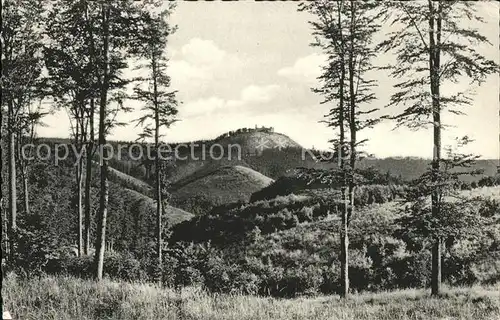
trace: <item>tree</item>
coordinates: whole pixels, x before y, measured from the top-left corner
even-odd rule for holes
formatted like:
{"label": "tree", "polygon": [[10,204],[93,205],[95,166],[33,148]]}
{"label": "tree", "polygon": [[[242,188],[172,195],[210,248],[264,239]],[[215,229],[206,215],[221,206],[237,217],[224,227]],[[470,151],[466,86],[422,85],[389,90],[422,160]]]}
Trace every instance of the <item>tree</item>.
{"label": "tree", "polygon": [[18,143],[17,138],[20,127],[19,117],[24,107],[30,104],[39,93],[39,81],[41,73],[41,41],[42,17],[44,5],[44,1],[22,0],[6,0],[2,4],[2,106],[7,105],[8,166],[8,194],[9,220],[7,233],[9,238],[9,251],[11,260],[15,254],[15,244],[17,225],[17,183],[16,156]]}
{"label": "tree", "polygon": [[[3,103],[0,106],[0,210],[1,220],[2,224],[1,225],[2,230],[8,230],[8,225],[6,225],[8,219],[5,214],[4,207],[4,196],[3,165],[4,135],[4,108]],[[2,231],[1,247],[2,245],[2,258],[7,252],[7,246],[8,248],[7,238]],[[2,275],[3,277],[3,270]]]}
{"label": "tree", "polygon": [[138,46],[137,56],[147,60],[147,68],[149,72],[149,76],[142,79],[142,83],[147,83],[149,88],[143,89],[139,84],[135,89],[135,97],[146,105],[141,109],[146,113],[138,119],[138,125],[143,125],[143,132],[139,138],[141,139],[154,138],[155,193],[156,201],[156,245],[158,264],[161,268],[162,262],[162,217],[163,213],[162,184],[162,174],[163,176],[162,163],[163,157],[160,153],[160,130],[163,128],[169,128],[176,120],[177,108],[176,91],[169,90],[170,84],[170,78],[166,72],[168,60],[166,56],[166,49],[168,37],[174,30],[166,20],[174,8],[174,4],[170,4],[168,8],[157,15],[150,13],[145,14],[144,20],[145,24],[143,38],[137,39],[142,42],[142,46]]}
{"label": "tree", "polygon": [[22,188],[24,208],[23,208],[26,215],[30,215],[29,192],[28,185],[29,167],[33,156],[33,152],[32,148],[25,148],[23,147],[35,143],[36,129],[38,125],[44,125],[41,121],[42,119],[47,113],[42,110],[41,105],[41,97],[39,97],[39,104],[35,107],[31,101],[23,105],[18,118],[17,141],[18,141],[17,146],[18,151],[17,156],[17,166],[20,173],[22,184]]}
{"label": "tree", "polygon": [[[315,16],[316,20],[310,22],[316,41],[313,46],[319,46],[327,57],[327,65],[323,67],[323,72],[319,79],[323,86],[312,90],[325,98],[323,103],[337,103],[331,109],[324,122],[330,127],[339,128],[339,138],[330,140],[334,145],[335,153],[339,159],[338,163],[342,178],[342,196],[345,202],[342,214],[341,247],[341,280],[342,286],[341,297],[347,297],[349,290],[349,258],[348,254],[349,240],[348,232],[350,219],[354,211],[354,188],[361,182],[359,175],[355,174],[357,160],[361,153],[356,149],[367,140],[358,141],[357,133],[376,124],[379,120],[375,118],[367,119],[365,117],[374,113],[378,109],[362,110],[360,106],[375,99],[372,89],[375,85],[375,81],[367,79],[366,74],[374,68],[371,61],[374,55],[374,48],[372,44],[372,37],[379,28],[378,21],[381,14],[377,11],[378,3],[374,1],[363,2],[343,1],[316,1],[311,3],[301,4],[300,10],[306,10]],[[338,172],[331,172],[332,176],[325,179],[330,182],[339,180]],[[316,179],[322,180],[326,177],[324,172],[318,172]]]}
{"label": "tree", "polygon": [[[112,128],[123,124],[116,121],[117,113],[131,111],[123,103],[126,96],[121,90],[132,80],[122,78],[122,71],[128,67],[127,60],[137,52],[136,46],[140,43],[136,39],[141,37],[144,16],[146,12],[145,8],[149,2],[141,3],[131,0],[126,1],[102,1],[96,2],[84,1],[83,6],[86,10],[85,17],[95,17],[86,21],[90,45],[90,52],[92,64],[95,71],[95,78],[99,94],[98,144],[100,157],[100,184],[99,207],[97,219],[97,234],[95,244],[96,251],[95,258],[96,271],[95,278],[101,280],[103,275],[104,255],[106,244],[106,234],[109,191],[108,170],[108,151],[106,147],[106,136]],[[111,102],[117,106],[113,110],[110,106]]]}
{"label": "tree", "polygon": [[90,101],[86,113],[88,120],[88,136],[86,142],[86,162],[85,185],[85,203],[84,226],[84,254],[88,255],[90,253],[91,233],[91,214],[92,206],[91,195],[92,173],[92,163],[93,157],[96,151],[95,147],[95,136],[94,123],[96,106],[95,105],[95,100],[99,89],[97,83],[98,74],[97,73],[96,57],[93,30],[93,18],[89,11],[88,2],[84,0],[83,11],[85,34],[89,48],[89,68],[91,71],[91,92]]}
{"label": "tree", "polygon": [[[392,76],[402,80],[394,87],[399,91],[391,96],[389,106],[402,106],[406,109],[391,119],[397,120],[397,126],[404,125],[414,128],[425,127],[430,123],[433,128],[433,156],[431,174],[433,188],[431,210],[435,219],[439,219],[443,189],[438,182],[442,171],[441,149],[442,113],[447,111],[457,115],[463,114],[459,107],[472,104],[468,92],[443,92],[445,85],[454,84],[465,78],[471,79],[473,83],[481,84],[488,74],[498,72],[498,65],[493,61],[486,58],[476,50],[478,44],[489,42],[486,38],[468,24],[461,22],[484,21],[476,13],[476,3],[465,1],[429,1],[425,2],[386,2],[387,8],[393,14],[390,18],[391,24],[398,26],[397,31],[390,32],[387,39],[380,44],[380,48],[388,52],[395,52],[397,59],[396,65],[390,68]],[[438,295],[441,287],[441,262],[442,240],[437,234],[432,250],[432,295]]]}
{"label": "tree", "polygon": [[[457,146],[445,148],[446,154],[440,161],[441,169],[436,180],[431,164],[429,170],[411,183],[410,190],[402,200],[402,208],[403,214],[395,221],[399,228],[398,233],[416,243],[421,244],[423,248],[434,248],[436,238],[441,240],[440,245],[444,247],[445,243],[449,247],[459,239],[472,239],[479,241],[481,235],[491,223],[487,217],[482,217],[480,211],[487,201],[479,197],[471,197],[461,191],[462,182],[460,176],[479,174],[482,170],[471,170],[478,156],[471,154],[461,153],[457,151],[472,141],[467,136],[457,140]],[[433,214],[432,207],[433,203],[431,199],[437,187],[440,191],[438,203],[440,215]]]}
{"label": "tree", "polygon": [[[58,106],[65,109],[69,115],[74,146],[77,153],[83,156],[87,134],[88,126],[90,116],[87,111],[87,105],[90,99],[93,99],[93,70],[90,61],[90,49],[85,32],[84,13],[80,2],[68,1],[61,1],[53,6],[50,13],[49,20],[46,30],[49,42],[45,47],[45,59],[49,74],[49,83],[51,94]],[[85,253],[88,254],[88,240],[86,240],[87,245],[84,247],[83,222],[82,184],[83,176],[83,157],[78,155],[75,159],[75,189],[77,224],[77,233],[78,255],[82,255],[85,247]],[[82,22],[74,24],[75,20]],[[92,154],[92,149],[86,152]],[[88,230],[87,224],[85,230]],[[90,185],[85,188],[89,189]]]}
{"label": "tree", "polygon": [[101,17],[101,24],[102,56],[102,60],[100,68],[100,74],[97,79],[100,88],[98,143],[100,150],[100,190],[99,207],[97,225],[97,237],[95,246],[96,250],[95,255],[96,272],[95,276],[97,280],[101,280],[103,275],[104,256],[106,241],[105,243],[109,190],[108,174],[107,149],[105,148],[106,140],[106,114],[109,85],[109,63],[110,17],[111,10],[109,4],[100,3]]}

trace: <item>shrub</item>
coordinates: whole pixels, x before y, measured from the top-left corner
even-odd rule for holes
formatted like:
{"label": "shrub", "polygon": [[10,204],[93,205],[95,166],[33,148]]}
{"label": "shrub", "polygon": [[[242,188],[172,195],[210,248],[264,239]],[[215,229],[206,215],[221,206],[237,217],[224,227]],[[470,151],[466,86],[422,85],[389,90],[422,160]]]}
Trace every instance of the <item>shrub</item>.
{"label": "shrub", "polygon": [[[135,281],[147,279],[147,274],[141,267],[141,263],[129,253],[111,252],[106,252],[104,260],[103,273],[106,276],[112,279],[130,281]],[[94,256],[86,255],[78,257],[63,255],[52,261],[50,273],[64,273],[82,278],[92,278],[94,275],[95,265]]]}
{"label": "shrub", "polygon": [[[193,286],[202,285],[204,280],[202,272],[200,270],[200,266],[204,258],[203,255],[203,246],[191,243],[187,244],[181,242],[166,251],[166,255],[168,258],[164,259],[163,273],[162,277],[167,285],[172,285],[176,287],[185,286]],[[166,267],[165,263],[170,263],[170,265]]]}
{"label": "shrub", "polygon": [[320,290],[321,285],[323,281],[323,273],[321,269],[313,265],[289,269],[286,270],[280,282],[279,296],[286,297],[294,297],[298,295],[312,295],[318,293]]}
{"label": "shrub", "polygon": [[92,278],[92,273],[94,269],[94,260],[93,256],[82,256],[80,257],[63,257],[58,260],[60,267],[62,271],[74,276],[82,278]]}
{"label": "shrub", "polygon": [[27,215],[20,219],[20,224],[17,230],[15,242],[16,244],[16,253],[14,263],[7,266],[16,270],[18,274],[26,276],[35,275],[39,275],[43,272],[46,272],[48,266],[50,267],[52,261],[57,258],[58,245],[56,236],[43,230],[45,226],[40,215],[35,214],[33,215]]}
{"label": "shrub", "polygon": [[394,286],[398,288],[415,288],[426,287],[428,286],[431,273],[430,262],[430,253],[424,250],[423,251],[414,253],[403,258],[395,260],[388,265],[395,275]]}
{"label": "shrub", "polygon": [[105,256],[104,263],[104,274],[109,277],[115,279],[119,279],[128,281],[141,280],[146,279],[146,274],[141,268],[140,262],[136,259],[129,253],[110,252]]}
{"label": "shrub", "polygon": [[337,261],[330,266],[323,268],[323,280],[319,289],[320,289],[321,293],[330,295],[335,293],[339,293],[341,289],[340,274],[340,270],[336,267],[340,264]]}

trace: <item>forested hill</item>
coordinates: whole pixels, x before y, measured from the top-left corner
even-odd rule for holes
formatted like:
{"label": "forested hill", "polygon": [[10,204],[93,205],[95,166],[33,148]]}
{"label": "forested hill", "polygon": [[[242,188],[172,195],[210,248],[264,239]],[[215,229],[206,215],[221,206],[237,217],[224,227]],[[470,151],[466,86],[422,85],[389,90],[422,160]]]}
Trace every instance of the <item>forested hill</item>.
{"label": "forested hill", "polygon": [[[194,146],[194,159],[177,160],[176,165],[169,173],[173,183],[183,180],[187,180],[210,168],[210,172],[217,168],[235,165],[247,166],[260,173],[273,179],[277,179],[288,174],[294,169],[300,167],[326,168],[335,166],[336,162],[315,162],[310,155],[319,152],[305,149],[287,136],[276,132],[258,131],[246,131],[239,129],[213,139],[171,144],[172,149],[179,145]],[[388,173],[392,176],[407,181],[417,178],[428,169],[431,160],[417,157],[397,157],[377,158],[375,152],[375,157],[361,159],[356,166],[362,169],[371,167],[384,174]],[[109,164],[115,169],[144,181],[148,180],[148,163],[144,160],[136,160],[137,153],[132,160],[127,148],[123,148],[120,157],[116,155]],[[497,174],[500,163],[500,159],[479,159],[471,169],[479,169],[484,173],[474,176],[462,176],[466,182],[478,181],[485,176],[493,176]],[[203,151],[201,146],[205,145],[205,154],[213,144],[218,144],[226,148],[224,157],[219,160],[201,157]],[[68,139],[50,138],[42,138],[39,142],[64,143],[70,143]],[[118,145],[129,146],[136,142],[116,141],[108,141],[117,149]],[[190,153],[189,147],[178,148],[180,157],[184,157]],[[237,157],[235,145],[241,145],[241,159]],[[229,160],[228,152],[233,151]]]}
{"label": "forested hill", "polygon": [[[359,168],[365,168],[372,167],[383,173],[388,172],[393,176],[400,177],[404,180],[411,180],[416,178],[423,174],[430,164],[431,160],[422,158],[408,157],[389,157],[387,158],[382,158],[378,159],[376,158],[364,159],[359,162]],[[497,174],[497,168],[500,164],[500,160],[496,159],[479,159],[476,163],[470,170],[474,170],[478,169],[483,171],[483,173],[473,176],[463,176],[462,179],[468,182],[477,181],[486,176],[493,176]]]}
{"label": "forested hill", "polygon": [[[323,169],[335,167],[336,161],[324,162],[314,160],[313,153],[318,160],[318,150],[307,150],[285,135],[273,131],[263,130],[240,129],[210,140],[171,144],[172,151],[178,149],[178,156],[174,165],[169,168],[165,178],[169,180],[172,205],[196,214],[206,213],[216,206],[228,204],[234,201],[248,201],[251,195],[268,186],[272,179],[282,183],[283,177],[294,176],[295,169],[303,167]],[[153,161],[145,159],[145,150],[141,159],[138,146],[131,147],[135,142],[109,141],[115,151],[110,164],[114,170],[110,170],[110,178],[124,187],[152,197],[153,173]],[[410,157],[392,157],[388,158],[363,158],[356,164],[359,169],[373,168],[378,173],[404,183],[416,178],[425,172],[431,161],[427,159]],[[478,182],[486,176],[495,176],[499,160],[478,160],[473,168],[484,172],[476,176],[463,176],[462,178],[466,183]],[[69,143],[70,140],[43,138],[38,142],[53,144]],[[221,153],[211,156],[209,149],[215,145],[221,146],[212,150]],[[243,170],[234,170],[229,168],[240,168]],[[243,171],[251,174],[241,175]],[[323,153],[324,158],[329,157]]]}

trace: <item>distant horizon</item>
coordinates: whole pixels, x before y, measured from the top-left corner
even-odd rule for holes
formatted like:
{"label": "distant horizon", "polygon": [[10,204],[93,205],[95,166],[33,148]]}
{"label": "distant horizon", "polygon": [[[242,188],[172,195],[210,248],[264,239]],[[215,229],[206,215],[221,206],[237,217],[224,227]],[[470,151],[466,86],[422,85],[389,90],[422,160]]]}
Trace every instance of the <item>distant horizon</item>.
{"label": "distant horizon", "polygon": [[[168,72],[172,80],[172,89],[178,90],[180,120],[169,129],[161,131],[173,142],[192,141],[201,137],[215,137],[236,127],[271,126],[306,148],[328,149],[329,141],[337,132],[320,122],[331,106],[320,103],[323,98],[310,90],[318,85],[317,79],[326,56],[317,48],[309,46],[313,39],[308,21],[312,18],[307,12],[297,12],[297,3],[280,1],[262,3],[249,1],[227,2],[196,2],[184,1],[178,3],[170,22],[178,26],[178,30],[170,37],[167,52],[170,58]],[[499,125],[500,102],[498,98],[500,85],[498,74],[493,74],[479,87],[470,87],[468,81],[461,81],[451,86],[443,84],[442,93],[474,91],[473,104],[463,109],[467,116],[457,116],[443,111],[442,120],[447,126],[442,134],[443,147],[454,142],[454,138],[466,135],[476,140],[465,148],[464,152],[478,154],[485,158],[500,158]],[[385,158],[398,155],[432,158],[432,128],[415,131],[406,128],[394,129],[395,123],[385,120],[373,128],[358,132],[358,139],[368,139],[365,150]],[[478,12],[485,20],[485,24],[469,26],[479,30],[493,45],[477,47],[479,52],[499,63],[499,4],[495,2],[478,3]],[[399,114],[404,109],[397,107],[385,108],[394,89],[395,80],[384,71],[378,71],[368,77],[378,80],[378,87],[373,90],[378,99],[360,108],[380,108],[375,116]],[[43,119],[48,126],[37,130],[40,136],[67,136],[70,132],[68,115],[61,109]],[[141,129],[130,126],[115,128],[107,137],[111,140],[134,141]],[[128,124],[140,117],[141,103],[127,99],[126,104],[133,112],[120,114],[116,120]],[[379,54],[374,61],[378,66],[396,63],[392,54]],[[383,34],[391,29],[385,25],[374,41],[383,40]],[[134,76],[134,72],[126,70],[124,77]]]}
{"label": "distant horizon", "polygon": [[[373,153],[370,153],[374,156],[373,158],[381,160],[386,159],[404,159],[427,160],[432,160],[432,158],[428,157],[409,155],[401,155],[379,156]],[[223,134],[243,128],[238,128],[228,131],[222,132],[218,135],[216,135],[211,138],[204,138],[196,139],[188,141],[187,140],[181,141],[161,141],[162,143],[169,144],[189,144],[194,142],[203,141],[213,141],[219,136]],[[113,142],[117,143],[121,142],[126,143],[135,143],[139,144],[143,143],[147,143],[151,144],[153,142],[142,142],[134,140],[105,139],[108,142]],[[50,139],[66,140],[70,141],[72,139],[68,137],[48,136],[37,136],[36,139],[43,139],[52,140]],[[477,158],[478,160],[491,161],[498,161],[497,166],[500,166],[500,155],[498,158],[484,157]],[[329,150],[314,147],[310,148],[303,146],[297,142],[300,147],[306,150],[316,150],[322,152],[329,152]],[[279,134],[284,135],[288,137],[293,140],[293,139],[284,133],[275,131],[274,130],[273,134]]]}

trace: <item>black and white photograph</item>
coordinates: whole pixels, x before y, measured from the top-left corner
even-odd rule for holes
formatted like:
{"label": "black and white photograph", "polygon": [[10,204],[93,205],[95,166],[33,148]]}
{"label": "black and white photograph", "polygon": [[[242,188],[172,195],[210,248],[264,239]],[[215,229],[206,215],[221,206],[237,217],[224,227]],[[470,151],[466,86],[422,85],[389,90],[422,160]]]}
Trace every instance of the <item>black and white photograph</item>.
{"label": "black and white photograph", "polygon": [[495,1],[433,0],[311,0],[297,1],[235,0],[195,1],[143,0],[1,0],[0,212],[1,224],[2,320],[500,320],[500,3]]}

